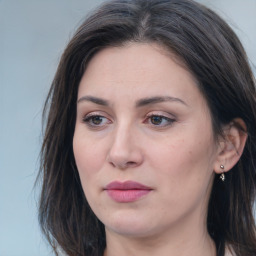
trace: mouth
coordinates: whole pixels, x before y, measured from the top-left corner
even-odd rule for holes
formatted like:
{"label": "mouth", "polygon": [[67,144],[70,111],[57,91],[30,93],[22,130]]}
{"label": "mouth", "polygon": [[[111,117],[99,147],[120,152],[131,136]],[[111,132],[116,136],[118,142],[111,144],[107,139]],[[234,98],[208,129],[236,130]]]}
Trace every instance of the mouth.
{"label": "mouth", "polygon": [[116,181],[109,183],[104,189],[110,198],[115,201],[121,203],[125,203],[132,202],[136,201],[150,193],[153,189],[149,187],[134,181],[129,181],[123,182]]}

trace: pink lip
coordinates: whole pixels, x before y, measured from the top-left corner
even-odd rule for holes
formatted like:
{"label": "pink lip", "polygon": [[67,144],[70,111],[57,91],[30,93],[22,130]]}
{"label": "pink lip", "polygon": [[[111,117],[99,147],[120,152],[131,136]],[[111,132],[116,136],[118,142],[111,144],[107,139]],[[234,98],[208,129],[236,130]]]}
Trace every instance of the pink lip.
{"label": "pink lip", "polygon": [[135,201],[144,196],[148,194],[148,193],[153,189],[149,187],[134,181],[129,181],[123,182],[115,181],[110,183],[104,188],[107,193],[114,201],[124,203],[131,202]]}

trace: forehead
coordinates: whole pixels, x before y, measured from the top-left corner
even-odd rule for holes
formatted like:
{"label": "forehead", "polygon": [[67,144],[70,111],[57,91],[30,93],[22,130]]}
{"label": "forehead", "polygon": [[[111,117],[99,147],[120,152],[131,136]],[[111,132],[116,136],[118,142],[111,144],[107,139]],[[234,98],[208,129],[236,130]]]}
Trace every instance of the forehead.
{"label": "forehead", "polygon": [[134,99],[138,95],[144,94],[145,98],[157,95],[174,94],[169,96],[175,96],[184,97],[193,101],[192,97],[193,95],[197,97],[202,96],[198,88],[196,80],[192,74],[187,70],[175,56],[160,46],[155,44],[131,43],[121,47],[112,47],[104,49],[97,53],[90,61],[79,85],[79,94],[80,98],[84,94],[97,94],[94,96],[103,96],[110,97],[114,94],[125,94],[129,91],[134,92]]}

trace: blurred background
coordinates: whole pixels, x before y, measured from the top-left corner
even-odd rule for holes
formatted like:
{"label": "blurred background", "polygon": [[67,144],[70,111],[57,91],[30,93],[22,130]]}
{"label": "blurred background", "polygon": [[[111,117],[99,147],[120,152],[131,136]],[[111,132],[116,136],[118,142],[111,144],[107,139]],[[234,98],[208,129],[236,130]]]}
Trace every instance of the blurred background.
{"label": "blurred background", "polygon": [[[44,101],[55,72],[62,52],[75,30],[87,13],[103,1],[98,0],[0,0],[0,175],[0,256],[53,256],[53,254],[41,235],[37,220],[37,209],[38,189],[34,188],[34,183],[38,172],[40,144],[42,140],[41,129],[41,114]],[[205,4],[215,10],[229,23],[239,36],[247,52],[252,64],[256,65],[256,0],[201,0],[197,1]],[[256,68],[252,67],[255,74]]]}

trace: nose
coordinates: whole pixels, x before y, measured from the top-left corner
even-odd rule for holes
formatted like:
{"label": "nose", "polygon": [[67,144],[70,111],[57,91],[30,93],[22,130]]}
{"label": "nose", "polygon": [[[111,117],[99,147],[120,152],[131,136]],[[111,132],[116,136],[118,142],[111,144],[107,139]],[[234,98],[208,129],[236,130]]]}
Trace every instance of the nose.
{"label": "nose", "polygon": [[138,134],[130,127],[125,127],[119,126],[116,130],[113,135],[113,138],[111,146],[108,153],[107,160],[110,164],[116,168],[121,169],[133,168],[139,166],[143,162],[143,158],[142,149],[140,146],[140,143]]}

